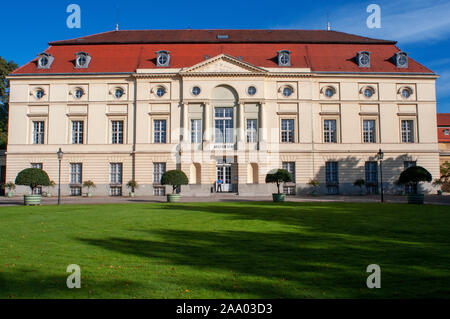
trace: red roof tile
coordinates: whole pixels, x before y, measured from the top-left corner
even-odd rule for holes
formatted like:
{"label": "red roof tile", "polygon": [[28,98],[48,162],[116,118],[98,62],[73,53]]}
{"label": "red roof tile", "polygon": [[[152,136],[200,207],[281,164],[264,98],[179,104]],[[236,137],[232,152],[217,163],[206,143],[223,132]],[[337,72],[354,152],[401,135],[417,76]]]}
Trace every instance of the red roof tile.
{"label": "red roof tile", "polygon": [[[134,72],[138,69],[149,69],[156,68],[156,50],[170,50],[171,58],[170,68],[182,68],[191,66],[205,60],[205,56],[213,57],[222,53],[236,57],[241,56],[243,61],[259,67],[277,67],[277,51],[284,49],[291,51],[291,68],[309,68],[317,72],[357,72],[434,73],[410,58],[408,68],[402,69],[395,66],[392,57],[399,51],[394,42],[370,39],[337,32],[327,31],[273,30],[240,30],[247,36],[255,32],[253,39],[263,40],[262,33],[268,34],[266,43],[260,43],[255,40],[239,43],[215,43],[215,35],[209,43],[192,43],[192,37],[184,43],[173,43],[182,34],[199,34],[204,35],[207,30],[174,30],[165,32],[167,36],[162,43],[155,43],[135,44],[140,38],[142,42],[147,34],[155,34],[163,31],[129,31],[111,32],[85,37],[84,44],[73,44],[75,40],[55,42],[46,51],[55,57],[50,69],[37,69],[37,59],[17,69],[12,74],[97,73],[111,73]],[[74,67],[75,53],[82,51],[89,53],[92,58],[88,69],[78,69]],[[355,58],[359,51],[371,51],[371,68],[358,68]],[[296,42],[275,42],[274,33],[280,41],[295,34],[303,35]],[[244,42],[245,36],[234,30],[226,30],[230,35],[230,41],[239,35]],[[113,40],[127,42],[127,44],[113,42]],[[125,35],[129,36],[128,40],[122,39]],[[311,37],[317,35],[315,43]],[[108,40],[112,44],[104,44]]]}
{"label": "red roof tile", "polygon": [[[395,44],[395,41],[382,40],[369,38],[336,31],[316,30],[228,30],[191,30],[134,30],[112,31],[87,36],[79,38],[59,41],[48,43],[51,45],[105,44],[137,44],[160,43],[340,43],[377,44],[381,43],[388,44]],[[218,35],[227,37],[218,38]]]}

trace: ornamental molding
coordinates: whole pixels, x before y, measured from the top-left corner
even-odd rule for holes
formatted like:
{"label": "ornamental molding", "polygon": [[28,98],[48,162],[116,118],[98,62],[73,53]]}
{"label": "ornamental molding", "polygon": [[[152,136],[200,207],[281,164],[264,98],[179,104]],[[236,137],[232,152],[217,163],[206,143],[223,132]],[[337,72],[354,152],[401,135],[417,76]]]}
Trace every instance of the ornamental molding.
{"label": "ornamental molding", "polygon": [[248,75],[260,75],[268,73],[268,71],[262,68],[253,65],[235,58],[229,55],[223,53],[214,57],[192,66],[181,70],[179,75],[197,75],[210,74],[214,75],[221,74],[235,74],[239,75],[243,74]]}

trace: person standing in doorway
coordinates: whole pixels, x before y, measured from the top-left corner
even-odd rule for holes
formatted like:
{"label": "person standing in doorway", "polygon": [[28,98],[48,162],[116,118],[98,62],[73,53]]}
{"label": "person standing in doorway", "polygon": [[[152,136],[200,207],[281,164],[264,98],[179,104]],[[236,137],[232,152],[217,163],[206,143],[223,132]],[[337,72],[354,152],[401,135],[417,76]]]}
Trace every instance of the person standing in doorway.
{"label": "person standing in doorway", "polygon": [[220,177],[217,182],[217,192],[222,192],[222,187],[223,181]]}

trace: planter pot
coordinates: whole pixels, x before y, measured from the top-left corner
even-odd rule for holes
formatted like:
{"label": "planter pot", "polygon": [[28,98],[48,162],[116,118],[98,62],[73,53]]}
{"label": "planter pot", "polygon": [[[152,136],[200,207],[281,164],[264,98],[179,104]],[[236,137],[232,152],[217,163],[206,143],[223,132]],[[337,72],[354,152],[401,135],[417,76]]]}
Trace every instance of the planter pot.
{"label": "planter pot", "polygon": [[411,204],[423,204],[424,202],[424,195],[422,194],[409,194],[408,197],[408,203]]}
{"label": "planter pot", "polygon": [[51,193],[47,193],[46,196],[47,197],[49,198],[53,196],[52,195]]}
{"label": "planter pot", "polygon": [[87,193],[87,197],[92,197],[92,193]]}
{"label": "planter pot", "polygon": [[180,195],[178,194],[168,194],[167,197],[167,202],[172,203],[179,202],[180,198]]}
{"label": "planter pot", "polygon": [[284,202],[286,197],[286,194],[281,194],[276,193],[272,194],[273,198],[273,202]]}
{"label": "planter pot", "polygon": [[24,195],[24,205],[29,206],[33,206],[42,204],[41,203],[41,195]]}
{"label": "planter pot", "polygon": [[442,193],[442,190],[438,190],[437,193],[437,195],[442,195],[443,191]]}
{"label": "planter pot", "polygon": [[134,192],[130,192],[129,195],[129,197],[134,198],[135,197],[135,193]]}
{"label": "planter pot", "polygon": [[9,198],[12,198],[13,194],[12,192],[9,192],[5,195]]}

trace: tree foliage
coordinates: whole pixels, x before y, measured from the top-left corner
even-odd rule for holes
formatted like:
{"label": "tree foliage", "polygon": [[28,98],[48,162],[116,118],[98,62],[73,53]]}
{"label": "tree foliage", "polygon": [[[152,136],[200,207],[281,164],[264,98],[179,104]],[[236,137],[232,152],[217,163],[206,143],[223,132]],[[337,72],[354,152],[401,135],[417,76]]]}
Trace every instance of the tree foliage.
{"label": "tree foliage", "polygon": [[175,193],[176,189],[182,185],[187,185],[188,183],[188,179],[184,172],[180,170],[171,170],[164,173],[161,178],[161,184],[164,185],[172,185],[173,189],[172,193]]}
{"label": "tree foliage", "polygon": [[450,162],[444,162],[440,167],[440,178],[435,180],[433,184],[438,185],[440,185],[442,191],[445,192],[450,192]]}
{"label": "tree foliage", "polygon": [[405,170],[401,173],[398,182],[398,184],[403,185],[412,185],[414,193],[417,193],[417,185],[421,182],[431,182],[432,180],[432,175],[424,168],[420,166],[411,166]]}
{"label": "tree foliage", "polygon": [[7,139],[8,120],[9,104],[9,82],[6,78],[6,76],[19,66],[12,61],[7,61],[0,56],[0,149],[6,149]]}
{"label": "tree foliage", "polygon": [[50,186],[51,182],[47,174],[44,170],[36,168],[28,168],[19,172],[15,180],[15,185],[21,185],[30,187],[32,194],[34,189],[40,186]]}
{"label": "tree foliage", "polygon": [[281,183],[292,182],[292,180],[293,180],[291,175],[287,170],[283,169],[277,169],[277,170],[269,172],[266,176],[266,180],[265,178],[266,183],[275,183],[277,186],[278,194],[280,194],[280,185]]}

